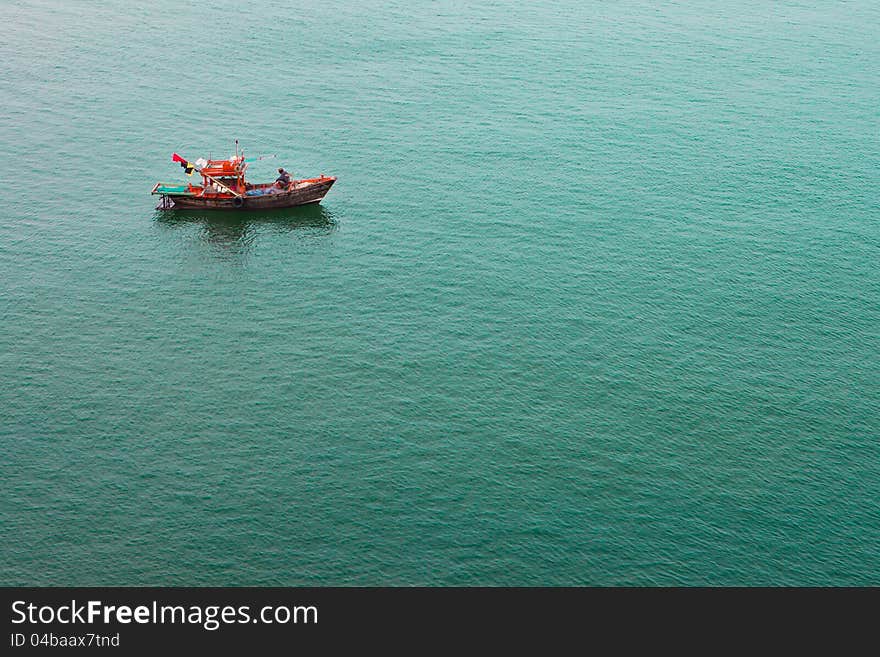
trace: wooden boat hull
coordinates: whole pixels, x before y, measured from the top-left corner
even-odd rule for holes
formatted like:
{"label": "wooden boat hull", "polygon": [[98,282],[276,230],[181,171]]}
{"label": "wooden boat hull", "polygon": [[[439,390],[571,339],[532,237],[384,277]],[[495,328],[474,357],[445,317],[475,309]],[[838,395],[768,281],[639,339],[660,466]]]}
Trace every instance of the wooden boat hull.
{"label": "wooden boat hull", "polygon": [[[320,202],[335,182],[337,178],[332,176],[294,182],[290,189],[283,191],[274,191],[260,195],[249,195],[238,197],[227,195],[206,196],[181,194],[164,194],[158,209],[187,209],[254,210],[286,208]],[[253,189],[271,189],[271,185],[259,185]]]}

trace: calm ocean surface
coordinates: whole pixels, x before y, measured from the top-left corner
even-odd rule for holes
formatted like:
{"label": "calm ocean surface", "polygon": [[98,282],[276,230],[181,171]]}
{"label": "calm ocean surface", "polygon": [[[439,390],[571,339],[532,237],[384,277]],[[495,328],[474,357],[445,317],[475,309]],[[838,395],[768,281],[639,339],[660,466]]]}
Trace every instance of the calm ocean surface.
{"label": "calm ocean surface", "polygon": [[[880,585],[880,4],[871,1],[597,2],[392,2],[219,3],[6,1],[0,43],[0,146],[5,163],[0,229],[0,585]],[[252,179],[272,181],[279,165],[299,176],[337,175],[340,179],[321,205],[271,213],[159,213],[149,192],[155,182],[187,180],[170,155],[227,157],[237,137],[249,156],[278,154],[251,166]]]}

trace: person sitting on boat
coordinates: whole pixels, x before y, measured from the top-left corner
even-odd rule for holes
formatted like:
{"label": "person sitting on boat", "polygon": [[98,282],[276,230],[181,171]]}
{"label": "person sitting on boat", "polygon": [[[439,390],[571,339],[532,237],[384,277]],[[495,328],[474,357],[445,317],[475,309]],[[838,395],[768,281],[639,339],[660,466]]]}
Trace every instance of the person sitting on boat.
{"label": "person sitting on boat", "polygon": [[283,168],[279,168],[278,171],[279,175],[275,182],[275,186],[281,188],[285,188],[289,185],[291,181],[291,177],[289,173],[284,170]]}

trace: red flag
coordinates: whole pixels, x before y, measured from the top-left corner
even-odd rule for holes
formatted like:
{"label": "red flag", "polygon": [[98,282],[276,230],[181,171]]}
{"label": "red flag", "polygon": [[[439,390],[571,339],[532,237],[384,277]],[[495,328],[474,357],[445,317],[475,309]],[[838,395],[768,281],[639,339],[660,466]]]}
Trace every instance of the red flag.
{"label": "red flag", "polygon": [[174,162],[178,162],[184,165],[187,161],[176,153],[173,153],[172,157],[172,161]]}

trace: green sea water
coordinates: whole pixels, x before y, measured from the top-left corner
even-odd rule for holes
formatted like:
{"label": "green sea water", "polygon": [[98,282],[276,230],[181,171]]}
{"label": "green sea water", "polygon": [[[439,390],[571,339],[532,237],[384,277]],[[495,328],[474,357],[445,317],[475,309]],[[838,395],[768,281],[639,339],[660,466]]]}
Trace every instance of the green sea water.
{"label": "green sea water", "polygon": [[[879,585],[880,574],[880,4],[866,0],[539,2],[238,2],[5,0],[0,31],[0,145],[5,171],[0,192],[0,583],[8,585]],[[252,179],[270,181],[282,165],[296,176],[337,175],[339,180],[321,205],[267,213],[158,212],[152,185],[187,181],[170,155],[227,157],[237,138],[248,155],[276,154],[251,166]]]}

